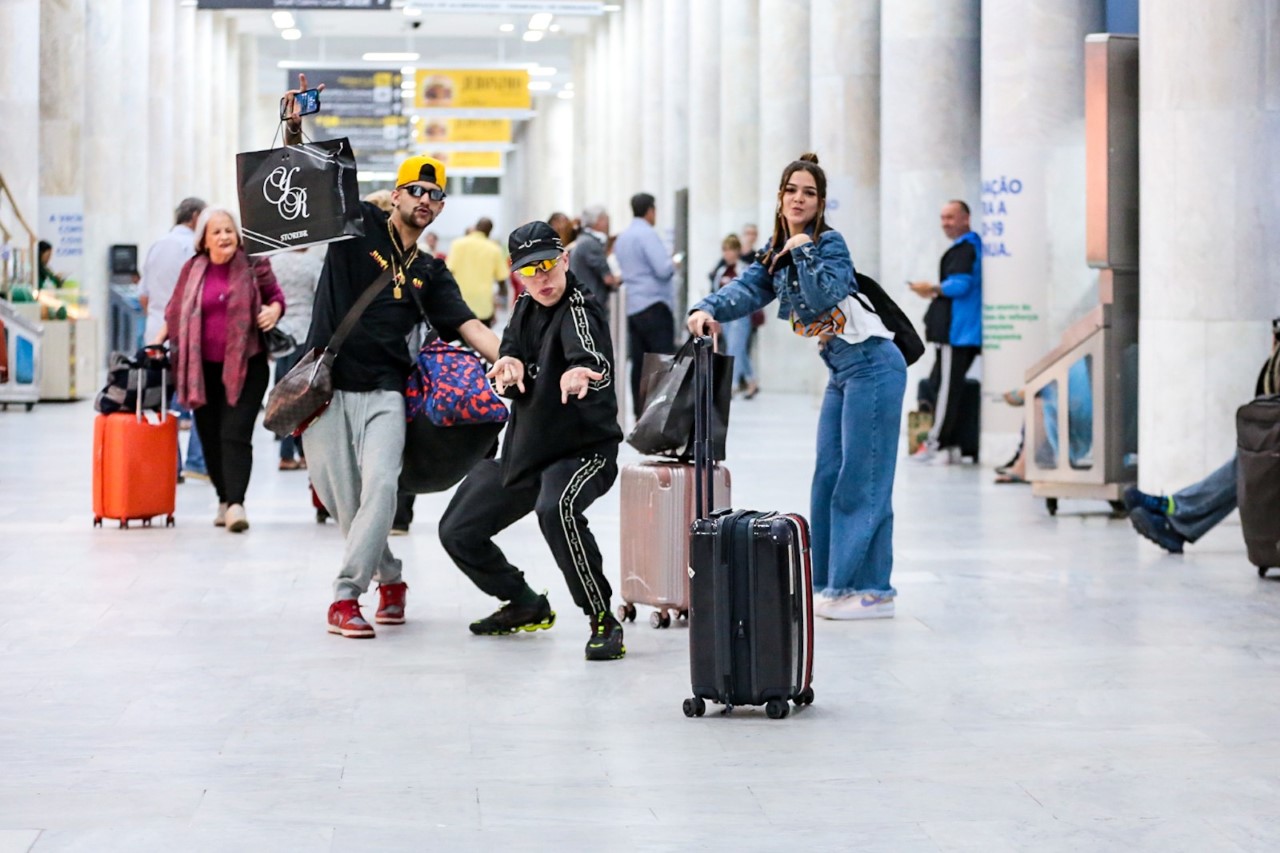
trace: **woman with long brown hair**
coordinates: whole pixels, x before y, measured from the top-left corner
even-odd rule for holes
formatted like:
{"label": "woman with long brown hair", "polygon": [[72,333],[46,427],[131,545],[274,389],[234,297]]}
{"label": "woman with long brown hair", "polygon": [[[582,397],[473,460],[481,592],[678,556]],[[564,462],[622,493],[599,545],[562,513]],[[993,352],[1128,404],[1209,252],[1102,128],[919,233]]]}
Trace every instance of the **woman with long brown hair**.
{"label": "woman with long brown hair", "polygon": [[896,592],[891,584],[893,519],[892,496],[902,404],[906,383],[906,362],[885,325],[858,292],[854,268],[844,237],[825,222],[826,177],[814,154],[805,154],[784,169],[779,186],[773,236],[760,259],[729,283],[697,304],[686,320],[691,333],[701,335],[719,328],[718,322],[744,317],[778,299],[777,317],[788,322],[796,335],[816,339],[820,355],[830,371],[818,425],[816,467],[811,489],[812,556],[816,614],[831,619],[887,618],[893,615]]}
{"label": "woman with long brown hair", "polygon": [[184,265],[176,288],[166,308],[165,318],[180,405],[193,411],[196,425],[203,442],[207,469],[220,501],[214,523],[238,534],[249,527],[244,502],[252,467],[252,433],[269,378],[268,359],[262,333],[273,328],[284,312],[285,299],[267,260],[247,257],[237,220],[228,209],[210,206],[201,213],[194,230],[195,255]]}

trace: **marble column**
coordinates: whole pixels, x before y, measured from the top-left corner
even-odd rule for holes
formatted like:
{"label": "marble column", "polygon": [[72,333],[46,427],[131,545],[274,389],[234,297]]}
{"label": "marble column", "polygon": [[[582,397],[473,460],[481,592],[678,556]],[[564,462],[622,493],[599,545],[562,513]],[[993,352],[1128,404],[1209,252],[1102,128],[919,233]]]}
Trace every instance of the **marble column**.
{"label": "marble column", "polygon": [[1233,0],[1204,5],[1183,0],[1143,1],[1140,8],[1140,276],[1141,280],[1139,474],[1144,489],[1172,491],[1197,480],[1229,458],[1235,446],[1235,408],[1252,398],[1259,367],[1269,349],[1268,319],[1280,315],[1280,147],[1280,4]]}
{"label": "marble column", "polygon": [[[735,0],[720,3],[721,60],[719,64],[721,108],[719,142],[720,177],[720,229],[724,233],[736,232],[744,223],[756,220],[761,196],[757,184],[759,165],[759,78],[753,71],[760,63],[759,0]],[[759,224],[762,236],[767,232],[767,222]]]}
{"label": "marble column", "polygon": [[[758,116],[759,152],[754,189],[756,216],[762,240],[773,236],[779,181],[783,167],[813,147],[810,140],[810,87],[809,78],[810,0],[759,0],[758,96],[755,110],[747,106],[747,112]],[[760,328],[754,369],[762,388],[817,394],[825,385],[825,371],[810,345],[796,336],[786,324],[774,321]]]}
{"label": "marble column", "polygon": [[759,225],[762,236],[770,235],[775,212],[778,183],[783,167],[810,149],[809,63],[803,59],[809,55],[810,19],[810,0],[759,0],[758,98],[755,111],[760,135],[756,191]]}
{"label": "marble column", "polygon": [[880,0],[812,0],[810,36],[810,141],[828,177],[828,221],[846,237],[857,269],[880,280]]}
{"label": "marble column", "polygon": [[607,190],[605,202],[609,208],[614,232],[626,226],[631,218],[627,200],[634,187],[630,174],[635,162],[627,159],[633,152],[630,140],[636,136],[634,125],[626,116],[625,105],[629,102],[625,99],[632,91],[628,88],[629,72],[629,52],[624,28],[626,20],[625,11],[610,14],[608,22],[607,47],[609,59],[604,118],[607,130],[605,138],[608,147]]}
{"label": "marble column", "polygon": [[575,40],[572,49],[572,79],[574,83],[574,97],[570,100],[575,126],[581,130],[577,140],[578,152],[573,159],[573,200],[571,208],[567,213],[576,218],[587,202],[590,167],[595,150],[595,128],[588,125],[587,119],[588,96],[581,82],[590,76],[593,58],[593,37],[590,31],[585,37]]}
{"label": "marble column", "polygon": [[665,160],[663,148],[667,111],[664,96],[664,39],[666,35],[663,17],[665,0],[638,0],[642,8],[641,85],[639,105],[640,125],[635,129],[641,139],[640,189],[657,197],[659,233],[667,233],[671,223],[671,201],[662,197],[665,177]]}
{"label": "marble column", "polygon": [[[85,0],[48,0],[40,4],[39,145],[32,145],[39,151],[39,210],[32,225],[55,246],[53,269],[80,282],[84,274],[83,218],[84,208],[81,138],[85,104]],[[79,227],[79,243],[58,241],[51,229]]]}
{"label": "marble column", "polygon": [[691,15],[690,4],[685,0],[664,0],[663,81],[664,123],[662,143],[663,179],[661,202],[668,212],[667,224],[674,225],[674,193],[689,186],[689,134],[690,69],[697,69],[701,73],[703,67],[700,61],[696,64],[691,61],[689,28]]}
{"label": "marble column", "polygon": [[643,136],[652,129],[644,126],[644,70],[643,55],[646,48],[644,37],[644,0],[633,0],[624,4],[621,13],[614,14],[619,20],[619,34],[624,44],[621,93],[622,97],[615,115],[619,138],[619,164],[618,175],[623,212],[620,218],[620,228],[632,219],[627,201],[633,194],[642,191],[642,161],[645,151]]}
{"label": "marble column", "polygon": [[[138,245],[141,258],[150,239],[155,237],[148,225],[149,193],[147,189],[152,162],[149,151],[150,133],[149,109],[152,83],[149,76],[151,35],[150,14],[150,0],[122,0],[122,52],[115,57],[116,65],[114,72],[120,79],[120,100],[113,105],[124,123],[122,144],[112,157],[114,167],[119,171],[122,193],[115,201],[115,208],[122,234],[120,242]],[[123,70],[120,65],[126,55],[136,69]]]}
{"label": "marble column", "polygon": [[1084,37],[1104,29],[1104,0],[982,0],[982,184],[980,233],[984,236],[984,325],[993,326],[984,333],[983,380],[987,394],[983,414],[983,433],[1016,439],[1024,413],[992,400],[991,394],[1022,385],[1026,369],[1057,345],[1065,328],[1097,303],[1096,273],[1087,266],[1085,249],[1084,80]]}
{"label": "marble column", "polygon": [[[209,202],[207,187],[197,174],[195,132],[196,110],[175,106],[173,113],[173,139],[172,156],[174,172],[174,188],[175,202],[189,196],[197,196]],[[209,12],[198,12],[194,7],[178,6],[174,13],[175,36],[173,62],[168,80],[188,80],[193,87],[199,75],[195,67],[197,20]]]}
{"label": "marble column", "polygon": [[[979,0],[898,0],[881,5],[880,119],[880,282],[911,318],[921,320],[928,304],[903,287],[904,280],[936,280],[940,256],[948,246],[939,226],[939,210],[949,198],[965,198],[973,209],[974,227],[980,227],[979,186],[980,95]],[[909,370],[906,410],[914,409],[915,385],[930,369],[933,357],[930,353]]]}
{"label": "marble column", "polygon": [[690,75],[687,134],[687,147],[689,158],[689,220],[690,242],[686,266],[689,284],[689,298],[693,299],[709,290],[706,276],[718,261],[720,241],[723,237],[720,209],[720,146],[708,142],[721,136],[721,53],[720,18],[722,3],[718,0],[702,0],[689,8],[688,66],[697,70]]}
{"label": "marble column", "polygon": [[148,105],[148,146],[151,153],[148,171],[148,206],[147,225],[148,243],[172,226],[173,213],[181,197],[175,197],[175,149],[179,143],[174,134],[175,109],[183,108],[176,103],[172,73],[175,63],[176,5],[166,0],[151,0],[150,17],[151,34],[148,78],[150,82]]}
{"label": "marble column", "polygon": [[[192,110],[191,146],[193,159],[191,177],[196,189],[194,194],[203,198],[210,204],[225,204],[224,200],[216,194],[215,159],[212,135],[213,131],[213,110],[211,104],[209,109]],[[194,91],[211,93],[213,84],[212,64],[213,54],[213,16],[219,13],[201,10],[195,14],[194,31],[194,50],[192,54],[191,77]]]}
{"label": "marble column", "polygon": [[[81,138],[83,142],[81,150],[84,204],[84,247],[82,292],[89,296],[91,311],[105,317],[109,248],[111,244],[135,242],[122,211],[131,201],[145,206],[145,194],[140,197],[135,194],[142,182],[130,183],[123,164],[133,159],[123,152],[133,141],[136,120],[122,109],[126,86],[121,68],[123,58],[130,54],[130,28],[126,20],[126,0],[95,0],[86,3],[85,36],[85,81],[92,81],[92,97],[86,96]],[[101,354],[105,357],[108,334],[99,336]]]}
{"label": "marble column", "polygon": [[[41,9],[37,0],[13,0],[7,3],[0,3],[0,32],[5,33],[4,46],[0,54],[0,171],[9,187],[18,210],[29,226],[38,232],[40,153],[40,88],[33,82],[41,79]],[[0,219],[13,235],[13,243],[27,250],[27,238],[20,228],[11,206],[6,198],[0,205]]]}

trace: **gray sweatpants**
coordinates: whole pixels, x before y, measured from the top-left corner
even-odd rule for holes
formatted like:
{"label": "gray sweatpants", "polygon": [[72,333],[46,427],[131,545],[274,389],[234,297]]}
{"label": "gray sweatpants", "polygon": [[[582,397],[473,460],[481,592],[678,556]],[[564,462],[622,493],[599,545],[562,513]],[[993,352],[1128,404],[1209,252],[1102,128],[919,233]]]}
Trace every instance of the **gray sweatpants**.
{"label": "gray sweatpants", "polygon": [[375,575],[381,585],[401,582],[401,563],[391,552],[387,542],[396,509],[397,488],[405,440],[405,412],[403,395],[390,391],[356,392],[336,391],[328,410],[305,431],[309,475],[318,496],[338,524],[346,540],[341,570],[334,584],[334,600],[355,599],[366,591]]}

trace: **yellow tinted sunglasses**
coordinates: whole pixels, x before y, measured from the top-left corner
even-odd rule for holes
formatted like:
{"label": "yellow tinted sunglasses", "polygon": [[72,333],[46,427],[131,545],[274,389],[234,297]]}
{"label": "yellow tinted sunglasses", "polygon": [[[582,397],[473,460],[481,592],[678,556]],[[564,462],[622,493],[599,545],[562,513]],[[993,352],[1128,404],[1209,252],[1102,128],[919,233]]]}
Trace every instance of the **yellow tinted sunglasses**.
{"label": "yellow tinted sunglasses", "polygon": [[540,271],[548,272],[558,264],[560,258],[543,259],[532,264],[519,267],[515,271],[521,276],[527,278],[532,278]]}

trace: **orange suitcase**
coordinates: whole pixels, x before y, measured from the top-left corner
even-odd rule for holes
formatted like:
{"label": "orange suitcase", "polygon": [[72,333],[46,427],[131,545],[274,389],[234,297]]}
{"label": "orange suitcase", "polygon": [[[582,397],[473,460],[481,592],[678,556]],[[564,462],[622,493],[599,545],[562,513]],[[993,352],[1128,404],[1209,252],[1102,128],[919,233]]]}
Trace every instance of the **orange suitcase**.
{"label": "orange suitcase", "polygon": [[[654,628],[669,628],[673,618],[686,619],[689,607],[689,547],[691,526],[695,519],[693,465],[681,462],[648,460],[625,466],[621,473],[621,543],[620,558],[622,603],[618,608],[619,619],[635,621],[637,604],[655,607],[649,621]],[[715,507],[731,506],[729,469],[721,463],[715,469]]]}
{"label": "orange suitcase", "polygon": [[[178,423],[176,418],[170,417],[163,402],[161,412],[143,413],[146,380],[144,370],[139,379],[136,411],[132,413],[99,414],[95,420],[93,470],[94,527],[101,526],[103,518],[119,519],[121,529],[128,527],[131,520],[140,520],[143,526],[150,526],[152,518],[163,515],[167,526],[173,526],[178,472]],[[162,373],[160,400],[167,400],[167,390]]]}

